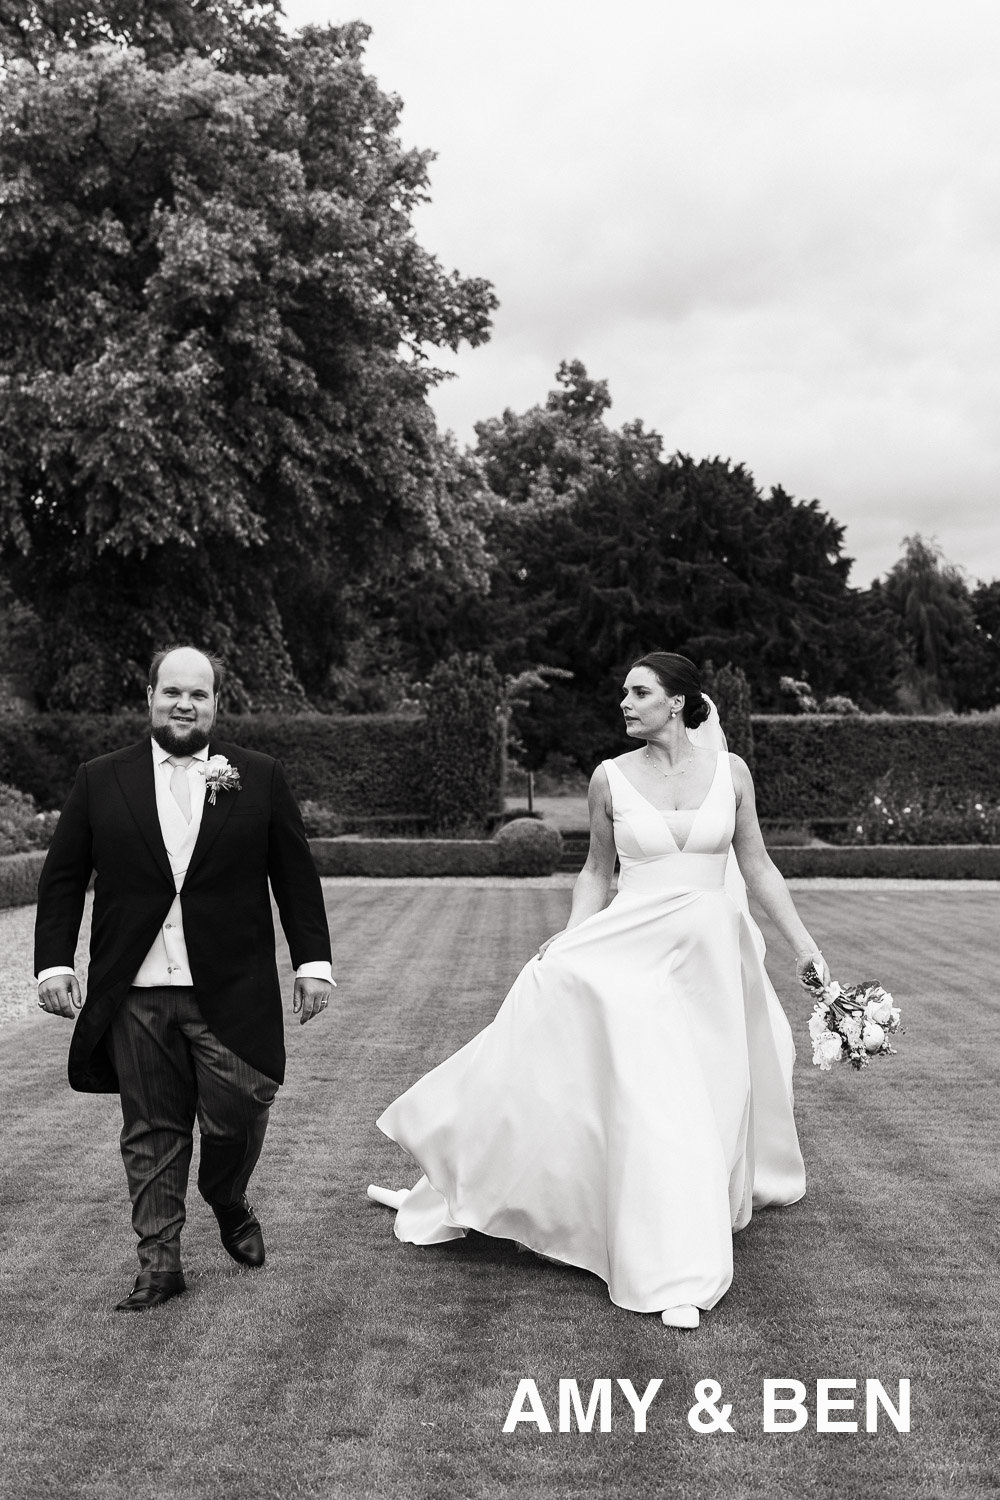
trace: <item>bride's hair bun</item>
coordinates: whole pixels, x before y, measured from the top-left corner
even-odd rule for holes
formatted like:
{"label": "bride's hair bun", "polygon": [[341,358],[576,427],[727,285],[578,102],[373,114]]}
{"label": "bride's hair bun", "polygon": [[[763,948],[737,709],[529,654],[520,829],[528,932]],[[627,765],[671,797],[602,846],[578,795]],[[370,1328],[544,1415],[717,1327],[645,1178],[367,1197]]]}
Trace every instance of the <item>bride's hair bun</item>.
{"label": "bride's hair bun", "polygon": [[695,695],[686,695],[683,716],[685,726],[694,729],[706,721],[710,715],[710,705],[700,691]]}
{"label": "bride's hair bun", "polygon": [[700,675],[696,666],[686,657],[677,653],[663,652],[652,652],[633,662],[631,667],[645,667],[652,671],[669,694],[683,694],[685,699],[682,717],[686,728],[695,728],[706,721],[710,714],[710,707],[701,690]]}

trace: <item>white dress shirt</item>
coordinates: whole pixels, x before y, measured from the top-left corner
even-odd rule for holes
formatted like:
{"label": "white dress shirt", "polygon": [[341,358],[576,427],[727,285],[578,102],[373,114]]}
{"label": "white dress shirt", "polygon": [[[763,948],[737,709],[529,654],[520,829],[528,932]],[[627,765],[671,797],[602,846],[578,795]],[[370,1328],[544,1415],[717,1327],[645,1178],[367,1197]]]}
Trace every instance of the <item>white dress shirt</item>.
{"label": "white dress shirt", "polygon": [[[170,761],[170,752],[151,739],[157,812],[161,831],[177,893],[159,931],[132,982],[134,987],[193,987],[184,932],[180,894],[201,825],[206,795],[205,763],[208,759],[208,746],[194,753],[186,770],[191,804],[191,820],[187,820],[171,789],[170,783],[175,767]],[[325,959],[300,964],[295,977],[323,979],[333,984],[331,963]],[[63,965],[41,971],[37,978],[38,984],[50,977],[75,972]]]}

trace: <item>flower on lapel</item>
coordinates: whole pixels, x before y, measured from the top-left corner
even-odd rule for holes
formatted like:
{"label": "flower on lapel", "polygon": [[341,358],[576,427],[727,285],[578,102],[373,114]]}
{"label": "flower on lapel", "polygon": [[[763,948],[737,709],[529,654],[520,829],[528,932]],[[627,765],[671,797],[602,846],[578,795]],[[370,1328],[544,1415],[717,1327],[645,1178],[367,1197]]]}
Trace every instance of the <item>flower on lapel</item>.
{"label": "flower on lapel", "polygon": [[226,757],[217,754],[211,756],[204,762],[203,771],[210,803],[215,806],[218,791],[241,791],[241,784],[238,770],[229,763]]}

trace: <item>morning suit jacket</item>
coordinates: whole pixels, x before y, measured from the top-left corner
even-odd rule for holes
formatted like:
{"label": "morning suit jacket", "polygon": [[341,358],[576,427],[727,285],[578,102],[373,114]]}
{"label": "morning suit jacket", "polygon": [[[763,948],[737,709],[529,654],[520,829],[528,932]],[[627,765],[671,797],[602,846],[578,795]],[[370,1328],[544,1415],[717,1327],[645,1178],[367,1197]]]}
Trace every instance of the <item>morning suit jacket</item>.
{"label": "morning suit jacket", "polygon": [[[201,826],[180,894],[185,941],[197,1000],[209,1029],[232,1051],[280,1084],[284,1075],[283,1020],[269,888],[273,890],[294,966],[331,957],[323,893],[298,810],[278,760],[213,738],[209,754],[225,756],[240,774],[241,790],[218,791],[214,806],[206,795]],[[117,1092],[118,1082],[105,1039],[110,1020],[129,989],[177,894],[159,824],[151,747],[149,739],[82,765],[57,825],[39,881],[34,973],[59,966],[72,968],[90,873],[96,874],[86,1002],[76,1022],[69,1054],[69,1081],[76,1090]]]}

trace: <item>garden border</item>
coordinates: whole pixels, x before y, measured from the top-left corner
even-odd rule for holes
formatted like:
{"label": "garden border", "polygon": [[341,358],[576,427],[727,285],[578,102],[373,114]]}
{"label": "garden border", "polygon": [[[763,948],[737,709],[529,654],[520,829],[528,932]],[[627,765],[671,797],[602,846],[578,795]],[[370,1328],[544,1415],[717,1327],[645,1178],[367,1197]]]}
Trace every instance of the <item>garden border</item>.
{"label": "garden border", "polygon": [[919,845],[886,844],[813,847],[777,846],[769,849],[770,856],[785,877],[953,879],[1000,880],[1000,845]]}

